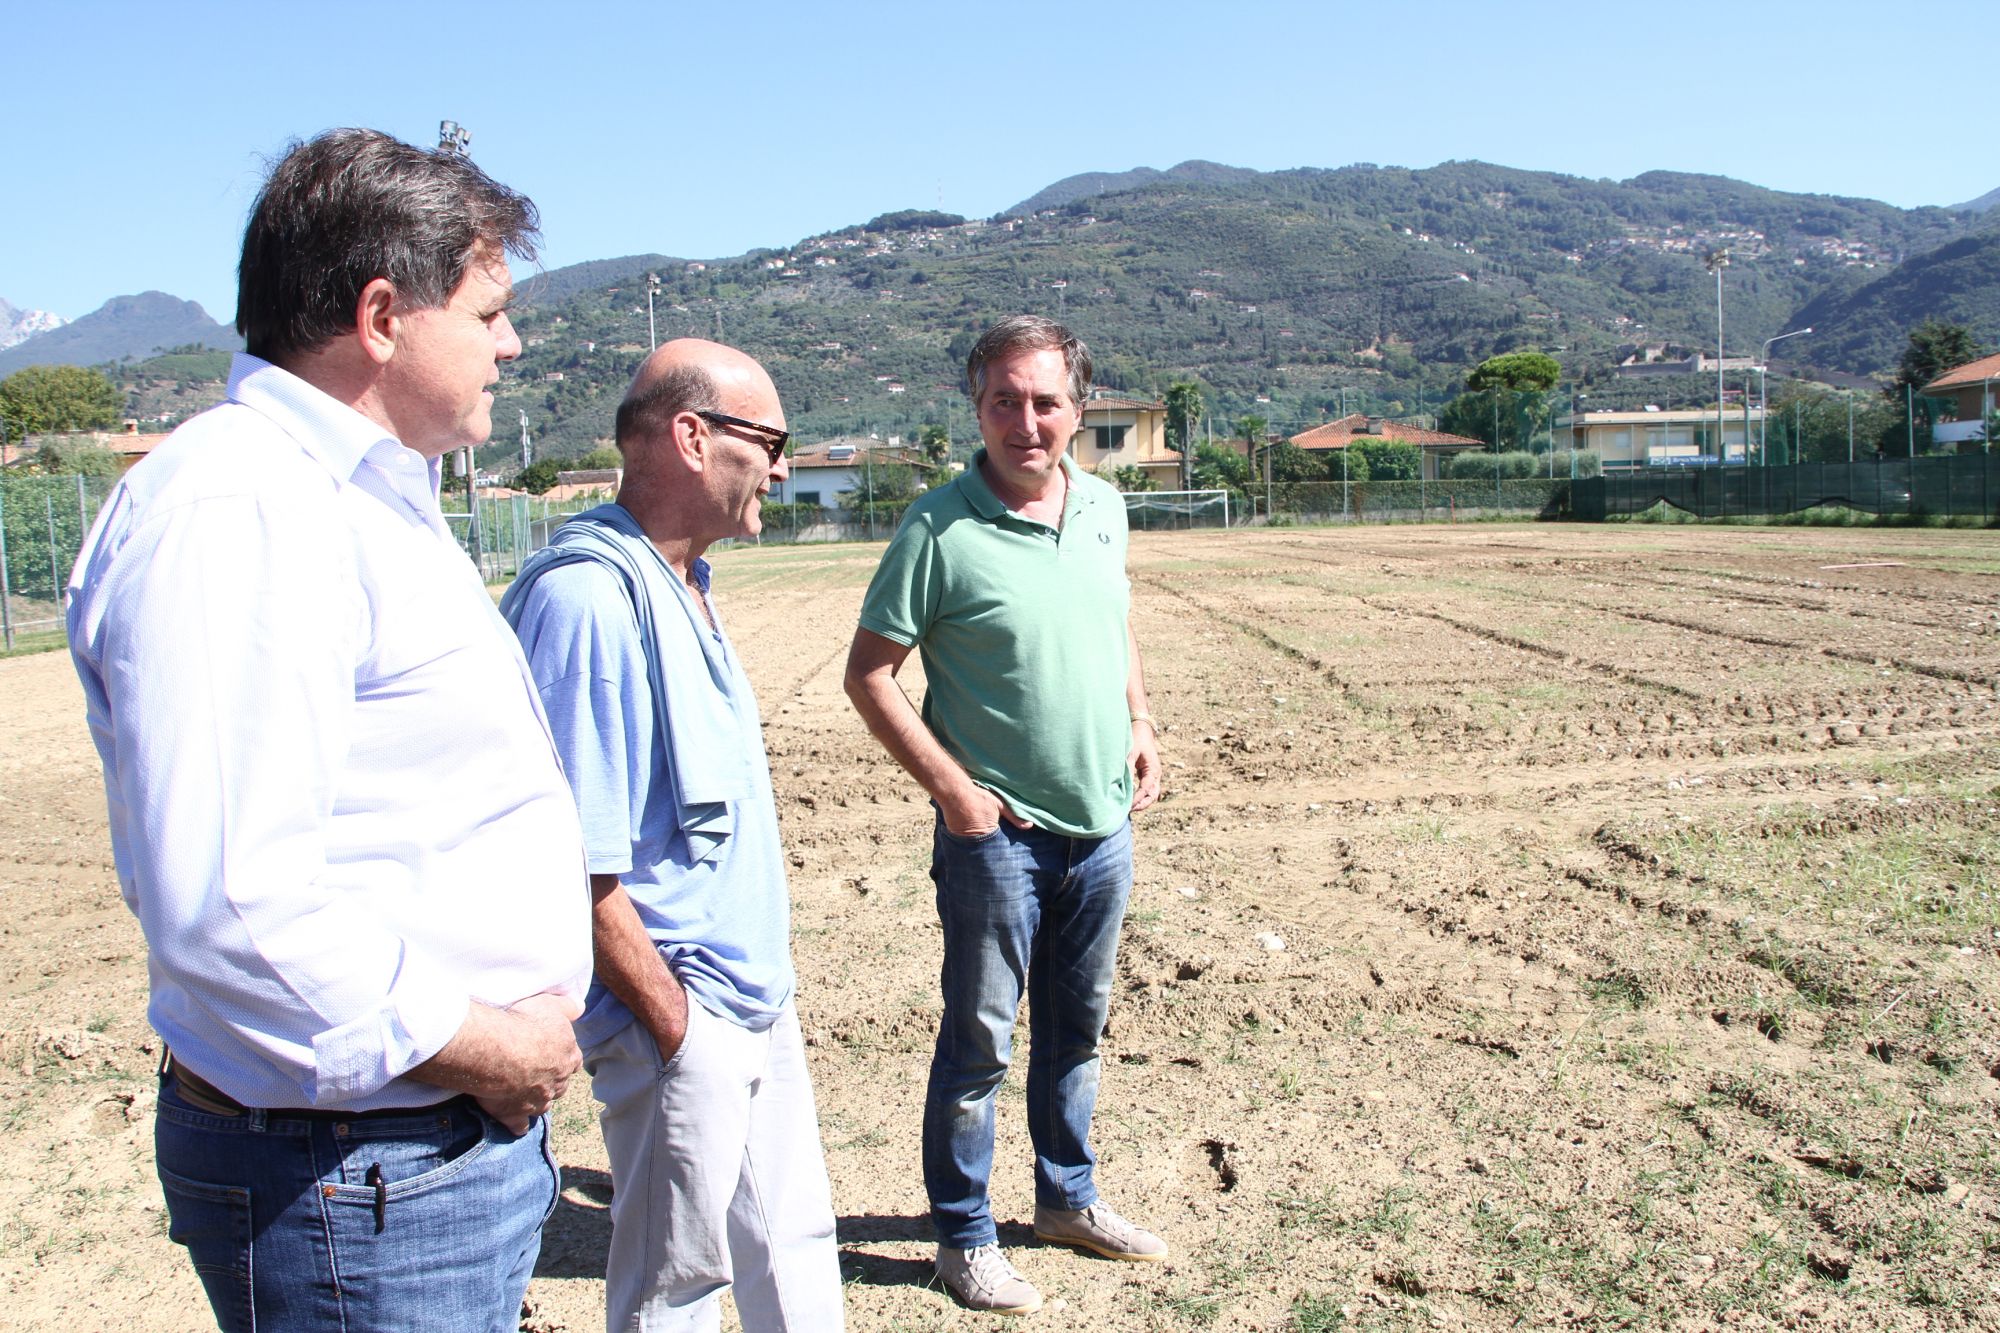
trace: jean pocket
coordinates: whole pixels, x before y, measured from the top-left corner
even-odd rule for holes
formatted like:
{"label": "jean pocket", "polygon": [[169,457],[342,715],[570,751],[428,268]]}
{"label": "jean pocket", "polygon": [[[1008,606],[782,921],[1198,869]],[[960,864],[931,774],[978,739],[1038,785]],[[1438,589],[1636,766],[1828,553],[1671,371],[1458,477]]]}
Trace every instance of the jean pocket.
{"label": "jean pocket", "polygon": [[250,1189],[240,1186],[211,1184],[175,1174],[162,1167],[158,1170],[169,1214],[169,1239],[186,1249],[220,1326],[224,1330],[252,1330],[251,1245],[254,1225]]}
{"label": "jean pocket", "polygon": [[335,1203],[372,1206],[423,1193],[446,1184],[482,1157],[497,1135],[509,1132],[468,1106],[457,1106],[422,1116],[343,1122],[334,1131],[342,1156],[341,1183],[325,1186],[325,1197]]}

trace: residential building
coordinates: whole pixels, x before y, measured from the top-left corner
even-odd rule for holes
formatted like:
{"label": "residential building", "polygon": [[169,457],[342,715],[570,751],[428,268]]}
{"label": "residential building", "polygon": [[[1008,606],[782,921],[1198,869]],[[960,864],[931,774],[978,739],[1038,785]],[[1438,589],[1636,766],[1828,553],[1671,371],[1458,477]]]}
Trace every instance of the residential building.
{"label": "residential building", "polygon": [[1987,443],[1987,424],[1995,412],[2000,410],[2000,355],[1993,355],[1952,368],[1922,388],[1925,396],[1951,398],[1954,403],[1952,414],[1955,419],[1938,421],[1933,426],[1933,442],[1937,444]]}
{"label": "residential building", "polygon": [[1181,455],[1167,446],[1166,405],[1162,401],[1133,397],[1099,389],[1093,391],[1084,403],[1079,430],[1070,445],[1070,454],[1080,466],[1099,473],[1118,467],[1137,467],[1163,489],[1172,490],[1180,488]]}
{"label": "residential building", "polygon": [[1723,413],[1722,434],[1723,454],[1718,457],[1714,442],[1717,431],[1717,412],[1713,409],[1610,411],[1582,412],[1555,418],[1551,427],[1557,447],[1596,451],[1606,472],[1662,466],[1714,465],[1719,462],[1742,464],[1746,459],[1745,438],[1755,439],[1762,418],[1762,408],[1732,406]]}
{"label": "residential building", "polygon": [[1290,437],[1290,443],[1302,449],[1317,452],[1345,449],[1358,441],[1383,440],[1413,444],[1419,449],[1422,460],[1422,476],[1428,480],[1438,480],[1445,460],[1459,453],[1488,449],[1487,443],[1476,439],[1358,413],[1353,413]]}
{"label": "residential building", "polygon": [[864,437],[841,437],[798,448],[788,457],[789,477],[773,491],[776,503],[813,505],[825,510],[839,509],[842,495],[854,491],[867,491],[869,468],[889,465],[922,466],[925,461],[917,450]]}

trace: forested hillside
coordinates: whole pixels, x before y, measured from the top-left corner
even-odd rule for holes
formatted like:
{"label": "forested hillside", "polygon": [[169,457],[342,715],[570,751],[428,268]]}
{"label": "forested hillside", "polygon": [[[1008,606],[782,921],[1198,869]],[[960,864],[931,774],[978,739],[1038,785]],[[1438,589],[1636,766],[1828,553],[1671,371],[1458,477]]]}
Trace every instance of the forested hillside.
{"label": "forested hillside", "polygon": [[787,250],[703,263],[644,256],[555,271],[530,288],[518,321],[528,346],[506,389],[507,406],[526,409],[544,448],[575,454],[609,433],[612,406],[647,343],[646,274],[659,277],[654,316],[662,338],[693,333],[737,343],[772,365],[798,430],[809,436],[864,430],[903,435],[936,420],[968,439],[972,423],[956,390],[955,366],[976,330],[1000,314],[1026,309],[1065,317],[1099,353],[1101,383],[1156,394],[1177,378],[1200,378],[1219,422],[1253,410],[1281,431],[1305,427],[1346,404],[1394,414],[1433,407],[1480,358],[1519,347],[1555,353],[1572,379],[1603,378],[1626,346],[1659,343],[1713,350],[1716,287],[1703,258],[1724,248],[1725,348],[1737,355],[1802,322],[1802,312],[1846,310],[1859,330],[1790,345],[1795,363],[1866,375],[1887,370],[1904,336],[1903,307],[1877,301],[1907,259],[1930,252],[1943,281],[1972,283],[1961,306],[1977,318],[1996,296],[1977,214],[1776,192],[1723,178],[1660,172],[1617,183],[1462,162],[1423,170],[1368,167],[1259,173],[1195,162],[1171,170],[1070,178],[993,220],[913,227],[908,213],[805,240]]}

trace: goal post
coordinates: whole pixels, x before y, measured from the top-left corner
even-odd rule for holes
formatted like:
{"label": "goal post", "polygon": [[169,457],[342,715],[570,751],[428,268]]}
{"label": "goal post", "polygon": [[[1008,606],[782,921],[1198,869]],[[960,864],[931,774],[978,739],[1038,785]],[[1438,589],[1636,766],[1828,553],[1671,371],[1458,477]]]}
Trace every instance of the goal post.
{"label": "goal post", "polygon": [[1125,492],[1124,499],[1128,514],[1128,527],[1137,530],[1228,527],[1230,523],[1229,492],[1223,489],[1193,491]]}

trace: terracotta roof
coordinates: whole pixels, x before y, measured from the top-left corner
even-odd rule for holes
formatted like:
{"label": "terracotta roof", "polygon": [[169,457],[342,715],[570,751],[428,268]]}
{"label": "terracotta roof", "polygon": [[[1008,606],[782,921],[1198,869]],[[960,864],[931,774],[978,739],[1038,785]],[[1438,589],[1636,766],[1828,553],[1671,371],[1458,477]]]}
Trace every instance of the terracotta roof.
{"label": "terracotta roof", "polygon": [[1093,395],[1085,400],[1083,407],[1086,412],[1094,408],[1104,408],[1116,410],[1138,410],[1165,411],[1165,402],[1107,393]]}
{"label": "terracotta roof", "polygon": [[1921,392],[1928,395],[1947,390],[1978,384],[1985,380],[2000,379],[2000,353],[1952,368],[1935,380],[1923,386]]}
{"label": "terracotta roof", "polygon": [[1382,439],[1424,446],[1443,446],[1486,447],[1484,441],[1387,420],[1381,421],[1378,432],[1366,430],[1370,418],[1363,414],[1355,413],[1290,437],[1289,442],[1303,449],[1343,449],[1356,439]]}

